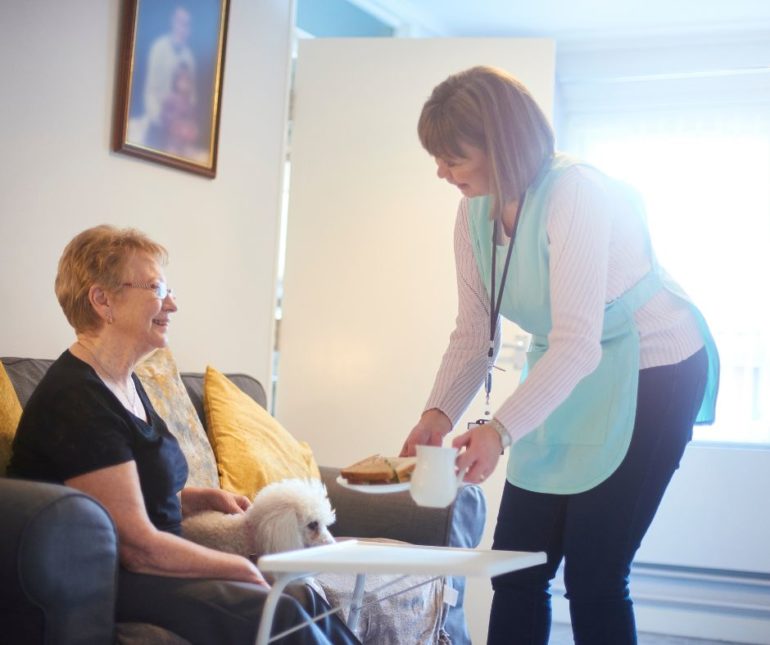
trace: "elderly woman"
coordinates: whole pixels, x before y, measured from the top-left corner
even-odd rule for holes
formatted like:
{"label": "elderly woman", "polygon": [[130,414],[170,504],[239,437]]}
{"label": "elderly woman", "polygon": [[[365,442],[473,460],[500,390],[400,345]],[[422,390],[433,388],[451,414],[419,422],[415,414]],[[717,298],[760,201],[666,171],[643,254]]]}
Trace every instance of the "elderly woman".
{"label": "elderly woman", "polygon": [[[153,408],[133,369],[145,354],[166,345],[170,315],[178,309],[161,267],[167,254],[164,248],[135,230],[100,226],[81,232],[67,246],[60,260],[54,289],[64,312],[78,339],[53,364],[26,405],[14,443],[9,475],[65,484],[93,496],[106,507],[118,528],[120,565],[116,620],[151,623],[168,629],[194,643],[253,643],[268,587],[258,568],[246,558],[199,546],[180,537],[183,514],[204,509],[241,514],[249,505],[248,499],[219,489],[185,488],[188,466],[177,442]],[[281,598],[273,632],[283,631],[329,609],[308,587],[298,587],[294,595]],[[300,629],[279,641],[283,643],[352,643],[359,642],[335,615]]]}

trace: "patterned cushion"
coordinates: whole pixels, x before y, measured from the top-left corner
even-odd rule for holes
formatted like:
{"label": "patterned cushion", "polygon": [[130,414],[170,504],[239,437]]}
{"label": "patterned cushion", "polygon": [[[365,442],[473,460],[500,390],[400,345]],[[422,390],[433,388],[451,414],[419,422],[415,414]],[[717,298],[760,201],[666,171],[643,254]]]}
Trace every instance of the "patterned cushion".
{"label": "patterned cushion", "polygon": [[215,454],[222,488],[253,499],[257,492],[270,483],[288,478],[320,478],[320,473],[308,443],[297,440],[263,408],[240,389],[222,373],[209,366],[206,370],[204,384],[204,406],[210,442]]}
{"label": "patterned cushion", "polygon": [[22,411],[22,409],[13,386],[2,363],[0,361],[0,476],[4,476],[11,453],[11,446]]}
{"label": "patterned cushion", "polygon": [[217,488],[219,484],[215,458],[203,427],[183,383],[171,352],[167,347],[156,351],[138,365],[135,371],[146,390],[152,404],[178,441],[188,463],[190,475],[187,482],[188,486],[212,487]]}

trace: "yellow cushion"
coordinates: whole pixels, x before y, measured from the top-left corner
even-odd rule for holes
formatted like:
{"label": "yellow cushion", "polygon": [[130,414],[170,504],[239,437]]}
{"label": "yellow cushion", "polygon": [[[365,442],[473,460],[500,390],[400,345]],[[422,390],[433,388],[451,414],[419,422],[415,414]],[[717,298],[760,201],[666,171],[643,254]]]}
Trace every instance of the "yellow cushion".
{"label": "yellow cushion", "polygon": [[4,476],[11,456],[11,445],[22,413],[22,409],[14,388],[1,361],[0,364],[0,476]]}
{"label": "yellow cushion", "polygon": [[177,439],[188,463],[189,474],[186,486],[219,487],[216,462],[204,428],[183,383],[171,351],[167,347],[156,351],[139,364],[135,370],[143,385],[153,406],[159,415],[166,423],[170,431]]}
{"label": "yellow cushion", "polygon": [[209,438],[215,454],[222,488],[252,498],[257,492],[270,483],[287,478],[320,478],[320,473],[309,445],[305,442],[298,441],[263,408],[221,373],[210,366],[206,369],[204,381],[204,402]]}

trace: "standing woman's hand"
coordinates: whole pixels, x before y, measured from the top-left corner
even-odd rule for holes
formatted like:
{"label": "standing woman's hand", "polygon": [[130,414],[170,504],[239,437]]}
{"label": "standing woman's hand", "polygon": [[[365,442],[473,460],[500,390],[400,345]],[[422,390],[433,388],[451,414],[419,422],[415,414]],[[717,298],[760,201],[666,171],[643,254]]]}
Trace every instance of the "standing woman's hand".
{"label": "standing woman's hand", "polygon": [[416,455],[416,445],[426,445],[441,446],[444,436],[450,432],[452,428],[452,424],[450,420],[444,413],[437,409],[433,408],[424,412],[416,426],[412,429],[403,445],[399,456],[403,457]]}
{"label": "standing woman's hand", "polygon": [[460,452],[455,462],[459,472],[466,471],[464,481],[470,483],[480,483],[489,477],[496,467],[502,451],[502,444],[500,436],[495,430],[487,425],[475,425],[471,429],[455,438],[452,443],[453,448],[461,450],[464,446],[465,450]]}

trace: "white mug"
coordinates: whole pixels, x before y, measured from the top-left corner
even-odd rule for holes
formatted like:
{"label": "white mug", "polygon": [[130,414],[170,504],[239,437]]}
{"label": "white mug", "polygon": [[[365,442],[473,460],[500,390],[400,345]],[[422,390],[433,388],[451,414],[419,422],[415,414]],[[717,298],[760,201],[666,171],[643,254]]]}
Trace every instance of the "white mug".
{"label": "white mug", "polygon": [[418,505],[428,507],[443,508],[451,504],[463,479],[464,472],[457,473],[455,463],[457,453],[456,449],[449,447],[418,445],[416,448],[417,462],[411,477],[410,495]]}

